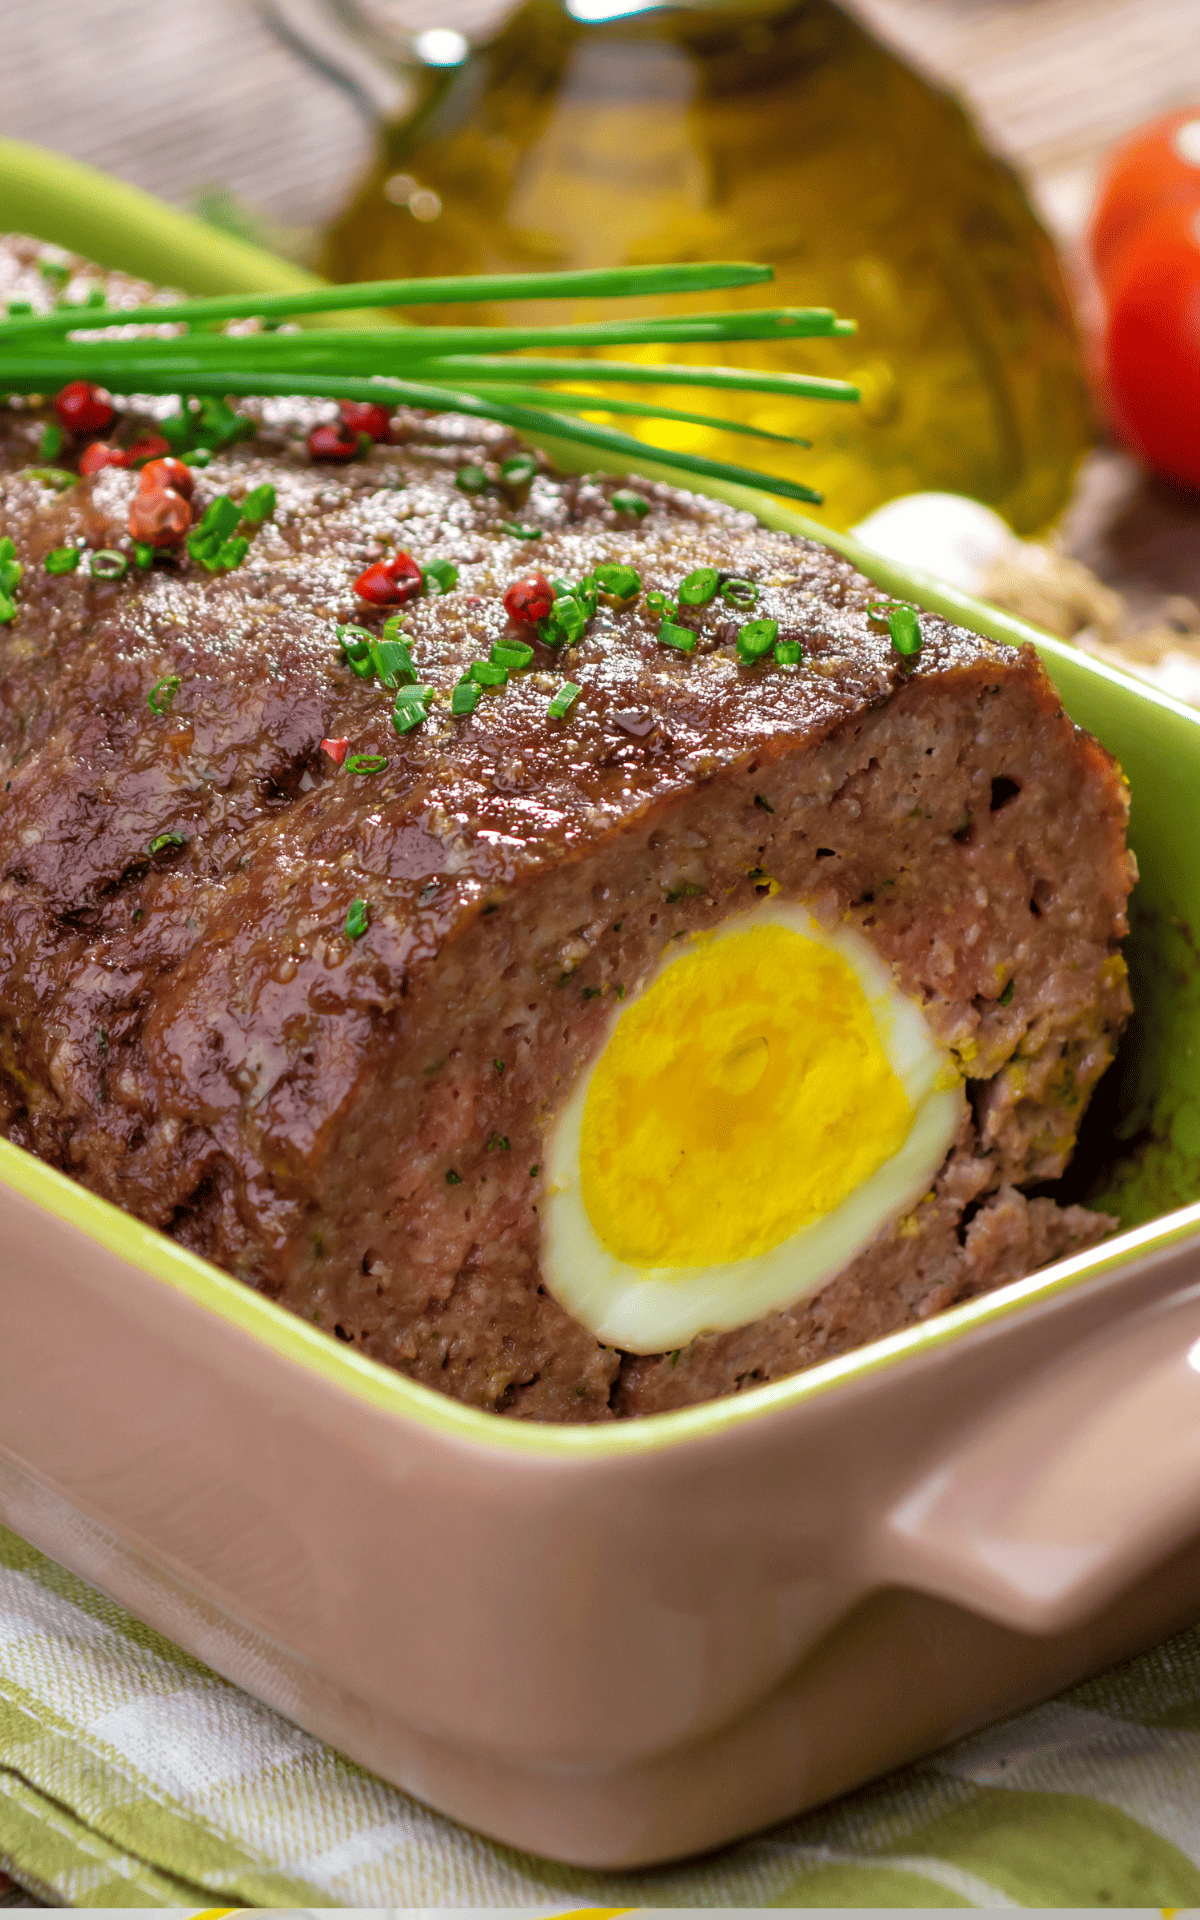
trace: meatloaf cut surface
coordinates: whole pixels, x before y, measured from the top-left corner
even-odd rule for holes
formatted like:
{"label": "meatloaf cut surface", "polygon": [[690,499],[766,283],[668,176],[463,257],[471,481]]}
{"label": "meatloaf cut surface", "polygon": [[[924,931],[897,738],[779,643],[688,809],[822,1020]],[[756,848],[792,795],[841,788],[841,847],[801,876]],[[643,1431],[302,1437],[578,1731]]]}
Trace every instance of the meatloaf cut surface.
{"label": "meatloaf cut surface", "polygon": [[[1124,783],[1110,756],[1068,720],[1038,660],[923,615],[916,660],[898,657],[867,582],[821,546],[760,528],[746,513],[657,484],[630,481],[649,511],[622,511],[619,480],[558,476],[545,460],[517,502],[494,479],[513,439],[461,419],[397,415],[392,443],[340,468],[313,462],[304,437],[331,404],[246,403],[256,432],[195,471],[195,508],[272,483],[277,503],[234,570],[214,573],[184,556],[113,579],[44,570],[44,555],[65,545],[133,552],[126,525],[137,475],[112,466],[66,486],[39,473],[44,410],[12,403],[0,429],[3,527],[25,569],[0,649],[0,1126],[13,1140],[361,1351],[474,1406],[546,1421],[598,1421],[692,1403],[794,1372],[1094,1242],[1112,1222],[1021,1191],[1058,1176],[1130,1007],[1119,946],[1132,874]],[[956,1062],[969,1094],[960,1132],[925,1196],[817,1293],[733,1331],[703,1333],[669,1355],[623,1354],[571,1317],[546,1288],[542,1242],[547,1134],[611,1029],[618,998],[633,998],[679,936],[716,928],[768,895],[862,934]],[[349,620],[379,635],[386,615],[355,597],[357,576],[396,549],[457,567],[456,583],[412,602],[406,638],[430,699],[426,721],[398,736],[391,692],[351,670],[336,633]],[[600,605],[577,642],[553,649],[506,617],[504,591],[532,571],[575,583],[606,560],[635,568],[642,588],[632,604]],[[670,596],[700,566],[756,587],[755,613],[803,648],[801,664],[741,664],[735,634],[747,616],[717,596],[674,617],[696,635],[692,653],[662,644],[651,590]],[[469,664],[516,637],[533,645],[532,664],[455,715],[450,694]],[[496,482],[482,495],[455,486],[464,465],[483,465]],[[321,744],[340,741],[379,769],[356,773]],[[563,719],[548,708],[564,681],[582,689]],[[124,419],[126,438],[154,423],[145,412]]]}

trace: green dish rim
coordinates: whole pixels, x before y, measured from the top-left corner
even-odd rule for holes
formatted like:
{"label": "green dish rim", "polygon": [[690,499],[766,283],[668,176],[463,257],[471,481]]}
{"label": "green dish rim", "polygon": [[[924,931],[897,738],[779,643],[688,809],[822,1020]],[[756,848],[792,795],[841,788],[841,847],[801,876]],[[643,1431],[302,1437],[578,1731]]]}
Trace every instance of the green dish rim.
{"label": "green dish rim", "polygon": [[[1177,1245],[1200,1229],[1200,1204],[1181,1208],[1085,1253],[808,1371],[701,1405],[605,1425],[567,1426],[527,1423],[466,1406],[357,1353],[7,1141],[0,1140],[0,1183],[232,1326],[371,1407],[476,1446],[556,1458],[603,1459],[711,1437],[736,1425],[786,1411],[851,1379],[861,1379],[1005,1318],[1020,1309],[1123,1266],[1136,1255]],[[14,197],[29,229],[36,208],[42,239],[77,246],[79,207],[70,212],[72,193],[86,187],[86,211],[92,222],[103,212],[103,264],[182,286],[189,292],[213,291],[212,233],[144,196],[53,154],[44,156],[50,190],[41,198],[28,190],[29,168],[38,151],[0,140],[0,213],[13,228]],[[883,589],[1003,645],[1033,644],[1050,670],[1092,676],[1186,726],[1200,728],[1200,715],[1170,697],[921,572],[882,559],[854,540],[749,489],[712,484],[704,492],[752,513],[767,527],[812,538],[838,552]],[[267,291],[309,279],[249,247],[221,261],[224,290]],[[540,443],[564,470],[607,470],[569,444],[548,439]],[[637,468],[637,478],[679,486],[679,476],[648,461]],[[25,197],[12,191],[15,158],[26,186]]]}

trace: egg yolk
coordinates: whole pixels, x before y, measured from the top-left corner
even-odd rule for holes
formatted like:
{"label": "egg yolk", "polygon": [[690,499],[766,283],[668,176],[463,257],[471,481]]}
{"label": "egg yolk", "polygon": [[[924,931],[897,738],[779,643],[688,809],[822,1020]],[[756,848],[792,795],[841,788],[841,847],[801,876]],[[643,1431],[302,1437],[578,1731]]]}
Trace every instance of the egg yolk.
{"label": "egg yolk", "polygon": [[869,1001],[852,966],[839,954],[784,926],[768,923],[720,938],[705,938],[674,962],[621,1018],[592,1075],[582,1121],[580,1172],[583,1203],[596,1235],[609,1253],[634,1268],[706,1266],[761,1255],[833,1209],[901,1147],[913,1125],[913,1109],[885,1054]]}

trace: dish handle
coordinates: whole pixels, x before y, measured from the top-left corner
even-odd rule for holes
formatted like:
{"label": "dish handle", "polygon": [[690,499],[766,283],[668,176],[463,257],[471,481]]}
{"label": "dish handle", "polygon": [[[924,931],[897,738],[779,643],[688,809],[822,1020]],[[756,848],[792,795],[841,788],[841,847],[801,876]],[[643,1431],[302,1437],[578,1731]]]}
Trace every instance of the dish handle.
{"label": "dish handle", "polygon": [[979,1422],[886,1514],[874,1571],[885,1582],[925,1590],[1024,1632],[1051,1633],[1080,1624],[1200,1531],[1200,1283],[1120,1321],[1037,1373]]}

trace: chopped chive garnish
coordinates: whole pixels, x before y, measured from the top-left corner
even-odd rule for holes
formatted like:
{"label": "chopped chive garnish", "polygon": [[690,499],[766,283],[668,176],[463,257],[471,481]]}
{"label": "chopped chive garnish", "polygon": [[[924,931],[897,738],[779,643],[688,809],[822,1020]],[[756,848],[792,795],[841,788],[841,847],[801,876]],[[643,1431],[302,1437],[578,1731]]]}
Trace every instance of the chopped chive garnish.
{"label": "chopped chive garnish", "polygon": [[416,704],[427,705],[434,691],[431,685],[404,684],[397,690],[395,703],[397,707]]}
{"label": "chopped chive garnish", "polygon": [[52,575],[60,575],[75,571],[81,559],[81,549],[77,547],[63,546],[52,550],[45,555],[44,562],[45,571]]}
{"label": "chopped chive garnish", "polygon": [[506,667],[492,662],[477,661],[472,663],[468,671],[471,680],[479,686],[502,687],[508,683],[508,671]]}
{"label": "chopped chive garnish", "polygon": [[602,989],[594,986],[588,986],[581,989],[581,997],[585,1002],[602,996]]}
{"label": "chopped chive garnish", "polygon": [[619,563],[603,562],[594,567],[593,578],[597,586],[612,604],[623,606],[632,602],[641,593],[641,578],[633,568]]}
{"label": "chopped chive garnish", "polygon": [[433,558],[422,567],[422,576],[426,587],[435,586],[440,594],[447,594],[458,582],[458,567],[447,559]]}
{"label": "chopped chive garnish", "polygon": [[671,618],[678,613],[678,603],[671,597],[656,589],[652,589],[645,595],[645,604],[648,611],[653,615],[661,615]]}
{"label": "chopped chive garnish", "polygon": [[998,998],[998,1004],[1006,1007],[1012,1002],[1015,991],[1015,977],[1009,980],[1003,991]]}
{"label": "chopped chive garnish", "polygon": [[394,689],[405,683],[416,682],[416,673],[408,648],[399,641],[385,639],[381,641],[371,641],[369,649],[371,661],[375,671],[385,688]]}
{"label": "chopped chive garnish", "polygon": [[19,583],[23,573],[23,565],[15,558],[15,546],[11,537],[4,537],[0,542],[0,590],[10,594]]}
{"label": "chopped chive garnish", "polygon": [[46,465],[35,465],[22,469],[18,477],[33,479],[61,493],[78,484],[79,476],[66,470]]}
{"label": "chopped chive garnish", "polygon": [[705,890],[702,885],[692,882],[684,881],[666,893],[665,898],[667,904],[674,904],[684,898],[701,896]]}
{"label": "chopped chive garnish", "polygon": [[7,625],[14,621],[16,617],[16,607],[8,594],[0,590],[0,624]]}
{"label": "chopped chive garnish", "polygon": [[472,680],[463,680],[456,684],[451,694],[451,713],[456,716],[465,716],[473,712],[478,704],[481,694],[481,687]]}
{"label": "chopped chive garnish", "polygon": [[780,665],[798,665],[802,663],[803,653],[801,643],[793,641],[778,641],[774,647],[774,658],[776,663]]}
{"label": "chopped chive garnish", "polygon": [[681,582],[678,589],[678,598],[681,605],[698,607],[706,605],[714,598],[718,590],[719,576],[717,569],[709,567],[701,567],[690,572]]}
{"label": "chopped chive garnish", "polygon": [[733,578],[725,581],[721,588],[721,596],[725,603],[737,610],[743,611],[751,609],[756,605],[760,591],[755,583],[741,578]]}
{"label": "chopped chive garnish", "polygon": [[64,436],[62,427],[56,422],[49,422],[44,425],[39,448],[39,456],[42,461],[51,462],[60,454],[63,444]]}
{"label": "chopped chive garnish", "polygon": [[471,464],[458,469],[455,476],[455,485],[462,492],[469,495],[478,495],[484,492],[489,484],[487,474],[481,466]]}
{"label": "chopped chive garnish", "polygon": [[274,486],[269,483],[263,483],[249,492],[242,501],[241,512],[244,519],[256,525],[262,522],[274,513],[276,506],[276,492]]}
{"label": "chopped chive garnish", "polygon": [[70,269],[60,264],[47,261],[38,261],[38,268],[39,272],[46,283],[57,291],[61,291],[66,285],[70,278]]}
{"label": "chopped chive garnish", "polygon": [[778,635],[778,621],[765,618],[745,623],[739,628],[737,636],[737,650],[743,664],[755,664],[773,648]]}
{"label": "chopped chive garnish", "polygon": [[892,647],[897,654],[904,658],[915,657],[922,647],[922,638],[916,609],[910,605],[900,603],[889,610],[887,618]]}
{"label": "chopped chive garnish", "polygon": [[538,1163],[534,1163],[530,1168],[529,1173],[529,1178],[536,1178],[540,1170]]}
{"label": "chopped chive garnish", "polygon": [[565,682],[551,699],[548,706],[548,716],[555,718],[564,718],[581,693],[582,687],[573,683]]}
{"label": "chopped chive garnish", "polygon": [[650,504],[643,496],[629,489],[620,489],[611,496],[611,506],[619,513],[631,514],[640,519],[650,512]]}
{"label": "chopped chive garnish", "polygon": [[222,543],[216,554],[215,565],[217,570],[231,571],[241,564],[249,549],[249,540],[243,536],[235,536]]}
{"label": "chopped chive garnish", "polygon": [[33,310],[31,301],[21,299],[16,299],[8,302],[6,311],[9,316],[19,316],[32,315]]}
{"label": "chopped chive garnish", "polygon": [[567,644],[573,644],[582,636],[587,624],[587,613],[573,593],[556,591],[556,597],[549,614],[539,621],[537,627],[538,637],[549,647],[558,647]]}
{"label": "chopped chive garnish", "polygon": [[534,658],[534,648],[523,642],[510,640],[493,643],[489,656],[490,662],[511,672],[520,671],[528,667]]}
{"label": "chopped chive garnish", "polygon": [[526,541],[533,541],[541,538],[544,529],[536,527],[530,527],[514,521],[501,521],[500,530],[511,537]]}
{"label": "chopped chive garnish", "polygon": [[433,691],[431,686],[406,686],[399,689],[392,716],[392,723],[397,734],[403,736],[423,723],[427,717],[427,705]]}
{"label": "chopped chive garnish", "polygon": [[592,576],[585,576],[576,583],[572,596],[584,612],[585,620],[591,620],[596,612],[598,601],[598,589]]}
{"label": "chopped chive garnish", "polygon": [[367,630],[354,625],[338,625],[336,632],[345,660],[358,677],[366,680],[373,677],[375,669],[371,651],[375,643],[374,636]]}
{"label": "chopped chive garnish", "polygon": [[697,642],[697,634],[692,630],[664,618],[661,623],[658,636],[659,643],[687,653],[693,651]]}
{"label": "chopped chive garnish", "polygon": [[497,1058],[493,1059],[493,1066],[498,1076],[502,1077],[505,1070],[505,1062]]}
{"label": "chopped chive garnish", "polygon": [[148,705],[153,713],[160,716],[168,712],[181,683],[179,676],[171,675],[158,681],[150,691],[147,697]]}
{"label": "chopped chive garnish", "polygon": [[773,814],[775,810],[772,804],[760,793],[756,793],[754,800],[754,805],[771,814]]}
{"label": "chopped chive garnish", "polygon": [[113,580],[123,578],[128,570],[128,562],[124,555],[114,549],[99,549],[90,555],[90,571],[92,576],[107,580]]}
{"label": "chopped chive garnish", "polygon": [[363,776],[372,775],[385,769],[388,764],[387,756],[379,754],[353,754],[346,757],[345,766],[348,773]]}
{"label": "chopped chive garnish", "polygon": [[510,1142],[508,1137],[494,1132],[487,1141],[485,1150],[490,1152],[496,1150],[511,1151]]}
{"label": "chopped chive garnish", "polygon": [[409,616],[404,613],[396,613],[389,616],[385,622],[383,632],[383,638],[390,640],[394,640],[399,638],[409,624]]}
{"label": "chopped chive garnish", "polygon": [[243,516],[242,509],[226,494],[220,494],[214,499],[206,510],[200,524],[201,531],[219,534],[222,538],[234,532]]}
{"label": "chopped chive garnish", "polygon": [[462,1184],[461,1176],[455,1170],[451,1169],[446,1172],[445,1181],[447,1185],[454,1186]]}
{"label": "chopped chive garnish", "polygon": [[175,831],[169,831],[161,834],[152,839],[148,847],[148,852],[151,856],[168,847],[182,847],[187,845],[187,836]]}
{"label": "chopped chive garnish", "polygon": [[136,566],[140,569],[146,569],[152,566],[155,555],[155,548],[149,543],[136,542],[134,546],[134,559]]}
{"label": "chopped chive garnish", "polygon": [[507,488],[515,491],[528,485],[537,470],[536,458],[530,454],[518,454],[507,459],[501,464],[500,475],[502,484]]}
{"label": "chopped chive garnish", "polygon": [[351,904],[347,913],[344,927],[345,937],[353,942],[359,939],[367,932],[369,924],[369,902],[364,898],[356,898]]}

